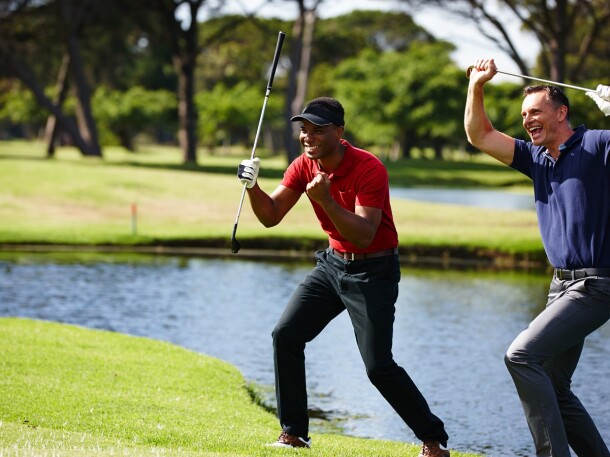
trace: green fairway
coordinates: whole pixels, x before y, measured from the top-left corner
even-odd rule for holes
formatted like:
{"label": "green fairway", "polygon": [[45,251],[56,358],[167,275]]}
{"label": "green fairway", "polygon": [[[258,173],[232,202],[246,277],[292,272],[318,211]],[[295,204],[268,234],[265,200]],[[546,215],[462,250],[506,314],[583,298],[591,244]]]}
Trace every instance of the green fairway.
{"label": "green fairway", "polygon": [[[242,157],[238,155],[213,156],[201,152],[198,166],[183,166],[178,148],[147,146],[133,154],[118,148],[106,148],[104,160],[83,158],[72,148],[61,148],[53,160],[44,159],[44,144],[24,142],[0,142],[0,243],[25,243],[143,245],[213,246],[228,249],[242,188],[235,176],[236,167]],[[395,199],[392,203],[402,249],[440,252],[444,249],[462,250],[473,257],[490,251],[544,258],[534,212],[497,210]],[[436,185],[512,187],[521,192],[526,181],[518,172],[484,157],[471,158],[464,156],[459,159],[439,161],[421,159],[405,160],[387,164],[393,186],[432,184]],[[260,249],[281,246],[293,249],[308,249],[324,245],[325,239],[307,199],[303,197],[278,227],[266,229],[255,218],[246,199],[239,221],[238,238],[244,247]],[[263,157],[260,184],[267,191],[273,190],[280,180],[286,165],[284,157]],[[137,212],[132,217],[132,204]]]}
{"label": "green fairway", "polygon": [[[354,438],[332,434],[313,434],[313,449],[300,451],[270,448],[264,445],[277,439],[279,426],[274,416],[254,403],[242,375],[227,363],[162,342],[103,331],[92,330],[61,324],[13,318],[0,318],[0,455],[5,456],[229,456],[233,457],[287,455],[330,456],[417,456],[419,446],[404,443]],[[456,457],[475,456],[454,451]]]}

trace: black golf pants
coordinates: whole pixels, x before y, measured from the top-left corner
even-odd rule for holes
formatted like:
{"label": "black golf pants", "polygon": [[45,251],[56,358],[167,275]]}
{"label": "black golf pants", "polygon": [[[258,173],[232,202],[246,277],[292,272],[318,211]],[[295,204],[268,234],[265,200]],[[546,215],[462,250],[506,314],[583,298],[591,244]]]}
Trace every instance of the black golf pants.
{"label": "black golf pants", "polygon": [[307,438],[309,429],[305,372],[305,345],[317,336],[332,319],[347,308],[354,330],[357,344],[369,379],[420,440],[436,440],[445,445],[448,438],[443,422],[431,412],[425,399],[404,369],[395,363],[392,354],[393,325],[400,273],[399,259],[397,255],[352,261],[344,260],[327,251],[317,251],[317,265],[297,288],[273,331],[274,357],[278,414],[282,429],[291,434]]}

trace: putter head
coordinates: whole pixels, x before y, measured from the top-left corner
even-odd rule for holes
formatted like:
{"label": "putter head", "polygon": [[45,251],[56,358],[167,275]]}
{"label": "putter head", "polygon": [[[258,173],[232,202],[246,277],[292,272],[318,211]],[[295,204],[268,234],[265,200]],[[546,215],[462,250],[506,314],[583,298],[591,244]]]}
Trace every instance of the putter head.
{"label": "putter head", "polygon": [[232,235],[231,242],[231,252],[234,254],[238,253],[241,247],[241,244],[237,241],[236,236],[237,227],[237,223],[235,223]]}
{"label": "putter head", "polygon": [[233,237],[231,243],[231,252],[234,254],[238,253],[241,247],[240,243]]}

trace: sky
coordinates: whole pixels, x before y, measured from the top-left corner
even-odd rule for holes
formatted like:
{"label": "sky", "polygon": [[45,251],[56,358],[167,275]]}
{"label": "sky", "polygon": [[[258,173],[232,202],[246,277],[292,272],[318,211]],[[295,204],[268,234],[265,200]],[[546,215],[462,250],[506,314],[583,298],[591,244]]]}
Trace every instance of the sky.
{"label": "sky", "polygon": [[[388,11],[403,11],[411,14],[417,24],[423,27],[436,37],[450,42],[456,46],[456,50],[452,56],[457,65],[465,69],[470,65],[475,63],[478,58],[494,58],[499,69],[503,71],[514,73],[521,73],[518,67],[500,50],[481,34],[474,25],[438,9],[426,8],[415,11],[410,10],[404,3],[396,0],[325,0],[318,9],[319,16],[323,18],[332,17],[348,13],[353,10],[363,10],[372,9]],[[224,14],[233,13],[241,14],[255,12],[262,17],[278,17],[284,19],[294,19],[297,15],[296,2],[277,1],[270,4],[267,0],[226,0],[222,10]],[[539,45],[531,36],[519,31],[519,24],[516,19],[511,22],[507,19],[514,17],[508,11],[503,17],[505,26],[515,41],[517,49],[521,52],[528,64],[532,64],[539,50]],[[507,81],[520,82],[516,77],[498,74],[493,81]]]}

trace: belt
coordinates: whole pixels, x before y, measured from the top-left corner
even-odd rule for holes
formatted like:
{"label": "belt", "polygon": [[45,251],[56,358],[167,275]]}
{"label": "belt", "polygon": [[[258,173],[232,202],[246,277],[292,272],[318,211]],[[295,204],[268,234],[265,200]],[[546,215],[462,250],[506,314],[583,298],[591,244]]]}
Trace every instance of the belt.
{"label": "belt", "polygon": [[334,255],[345,260],[361,260],[381,257],[394,255],[398,254],[398,248],[394,248],[385,250],[368,253],[356,253],[342,252],[335,249],[329,246],[329,252]]}
{"label": "belt", "polygon": [[572,280],[579,279],[587,277],[594,276],[610,277],[610,268],[589,268],[569,270],[570,269],[562,269],[554,268],[554,275],[557,279],[564,280]]}

